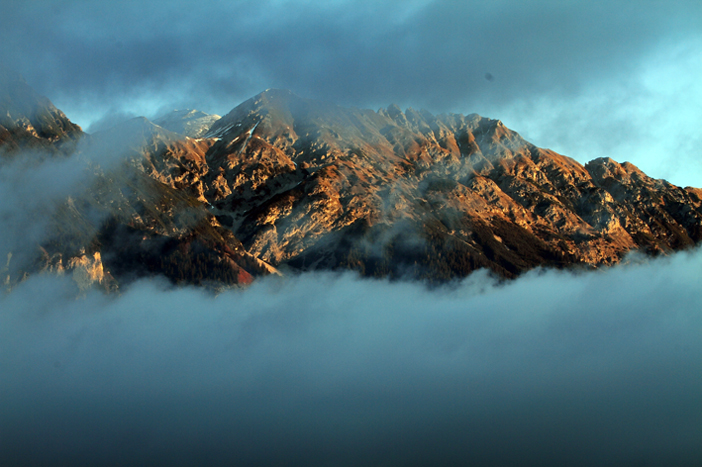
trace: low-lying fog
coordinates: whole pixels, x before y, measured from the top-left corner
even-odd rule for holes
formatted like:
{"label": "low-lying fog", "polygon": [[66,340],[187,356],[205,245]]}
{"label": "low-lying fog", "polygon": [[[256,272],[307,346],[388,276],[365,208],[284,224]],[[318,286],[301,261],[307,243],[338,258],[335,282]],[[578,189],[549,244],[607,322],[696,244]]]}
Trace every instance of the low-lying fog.
{"label": "low-lying fog", "polygon": [[316,274],[260,280],[245,290],[232,290],[216,296],[194,288],[173,289],[156,280],[142,281],[115,297],[94,291],[81,298],[69,276],[36,275],[0,298],[0,464],[7,465],[449,465],[696,465],[702,457],[702,251],[693,251],[645,262],[635,258],[626,265],[588,273],[536,271],[500,286],[481,271],[454,286],[429,290],[419,284],[365,280],[350,275]]}

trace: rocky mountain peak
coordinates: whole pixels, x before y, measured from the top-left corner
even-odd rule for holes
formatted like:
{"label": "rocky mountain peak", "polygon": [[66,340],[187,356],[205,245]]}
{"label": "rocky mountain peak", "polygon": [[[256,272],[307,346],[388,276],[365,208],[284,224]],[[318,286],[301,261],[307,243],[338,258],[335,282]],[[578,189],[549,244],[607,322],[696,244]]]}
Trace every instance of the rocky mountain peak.
{"label": "rocky mountain peak", "polygon": [[203,137],[216,121],[222,118],[218,115],[211,115],[198,110],[188,109],[174,110],[155,119],[154,123],[170,131],[192,138],[199,138]]}
{"label": "rocky mountain peak", "polygon": [[531,145],[500,121],[476,115],[439,115],[393,106],[377,111],[349,108],[298,97],[286,91],[273,90],[262,93],[233,110],[218,123],[221,139],[207,154],[210,170],[205,197],[217,208],[220,217],[252,253],[273,264],[287,264],[299,267],[352,267],[374,274],[414,274],[452,277],[481,266],[509,277],[537,264],[560,265],[578,263],[593,265],[614,263],[628,250],[666,251],[699,241],[701,213],[694,193],[647,177],[631,164],[599,158],[584,167],[572,159]]}
{"label": "rocky mountain peak", "polygon": [[45,97],[39,94],[18,74],[8,70],[0,70],[0,143],[5,154],[21,148],[59,150],[67,143],[74,143],[64,148],[64,152],[72,149],[75,143],[83,134],[81,128],[72,122]]}
{"label": "rocky mountain peak", "polygon": [[236,135],[242,132],[247,132],[255,125],[260,124],[259,135],[264,133],[271,138],[293,129],[297,122],[320,119],[334,112],[334,105],[300,97],[288,90],[269,89],[240,104],[212,126],[206,136],[215,137],[221,137],[229,133]]}

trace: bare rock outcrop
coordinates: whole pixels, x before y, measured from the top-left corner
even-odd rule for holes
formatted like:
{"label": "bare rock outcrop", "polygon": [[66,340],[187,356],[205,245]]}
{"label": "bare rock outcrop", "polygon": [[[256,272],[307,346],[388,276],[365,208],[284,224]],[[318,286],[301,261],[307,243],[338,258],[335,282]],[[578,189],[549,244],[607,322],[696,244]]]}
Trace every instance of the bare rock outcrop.
{"label": "bare rock outcrop", "polygon": [[441,115],[393,106],[378,111],[339,107],[333,104],[301,98],[287,91],[268,90],[245,102],[212,124],[207,133],[198,138],[185,137],[139,117],[93,137],[88,142],[108,157],[113,150],[124,162],[104,172],[97,170],[98,181],[80,200],[71,200],[57,211],[56,234],[44,247],[90,281],[100,276],[94,254],[99,254],[103,274],[110,274],[119,282],[143,275],[163,274],[176,283],[213,284],[247,284],[260,275],[279,273],[279,269],[354,269],[367,276],[404,277],[440,282],[462,277],[481,267],[508,279],[534,267],[595,267],[617,263],[631,250],[662,254],[693,246],[702,239],[702,189],[683,188],[649,177],[632,164],[599,157],[584,166],[571,158],[532,145],[501,122],[476,115]]}
{"label": "bare rock outcrop", "polygon": [[697,192],[648,177],[631,164],[598,158],[584,166],[570,158],[530,144],[498,121],[474,115],[436,115],[411,109],[403,112],[395,106],[377,111],[350,109],[298,97],[287,91],[269,90],[240,105],[214,125],[207,136],[219,139],[205,155],[210,171],[206,176],[204,197],[215,207],[215,213],[251,253],[273,264],[305,268],[357,268],[366,274],[407,275],[441,280],[462,276],[481,266],[509,278],[536,266],[562,267],[579,264],[589,267],[617,263],[628,251],[640,249],[650,253],[666,252],[694,245],[701,237],[702,213]]}

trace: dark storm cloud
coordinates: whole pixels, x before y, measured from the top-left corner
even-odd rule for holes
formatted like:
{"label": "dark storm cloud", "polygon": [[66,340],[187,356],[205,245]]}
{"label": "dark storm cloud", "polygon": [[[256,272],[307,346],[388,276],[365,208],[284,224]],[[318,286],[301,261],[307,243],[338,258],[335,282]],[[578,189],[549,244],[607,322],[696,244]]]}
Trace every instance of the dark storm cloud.
{"label": "dark storm cloud", "polygon": [[69,278],[34,276],[0,299],[0,392],[0,457],[4,465],[59,463],[85,465],[165,464],[170,465],[499,465],[693,465],[700,459],[702,370],[702,296],[699,291],[702,257],[697,252],[588,274],[534,272],[500,287],[480,272],[455,287],[430,291],[417,284],[391,283],[324,274],[260,281],[244,291],[230,291],[214,297],[192,289],[168,290],[156,282],[143,282],[113,298],[94,292],[76,301]]}
{"label": "dark storm cloud", "polygon": [[[390,102],[425,107],[435,111],[456,110],[467,112],[480,102],[505,103],[532,93],[575,93],[586,83],[626,74],[657,42],[699,32],[702,7],[694,2],[444,2],[437,1],[391,2],[342,1],[336,2],[123,2],[117,3],[47,1],[14,3],[2,14],[2,61],[18,68],[41,91],[63,101],[103,101],[106,107],[126,97],[143,97],[143,93],[159,95],[163,105],[174,103],[217,105],[210,111],[222,113],[266,87],[287,87],[300,94],[358,106],[386,105]],[[496,77],[494,83],[483,79],[487,74]]]}
{"label": "dark storm cloud", "polygon": [[[422,0],[373,2],[361,0],[317,1],[141,1],[107,2],[46,0],[30,2],[7,2],[0,17],[0,63],[22,72],[30,84],[52,99],[71,119],[86,127],[98,120],[109,121],[127,113],[153,118],[176,108],[193,108],[224,115],[236,105],[268,87],[287,88],[304,97],[329,100],[342,105],[376,108],[394,103],[437,112],[477,113],[501,120],[539,146],[548,147],[584,162],[603,155],[634,163],[656,178],[664,177],[677,184],[699,186],[702,172],[694,133],[702,122],[694,104],[702,98],[702,87],[696,78],[702,71],[702,4],[693,1],[597,2],[526,1],[460,2]],[[675,159],[661,157],[674,152]]]}

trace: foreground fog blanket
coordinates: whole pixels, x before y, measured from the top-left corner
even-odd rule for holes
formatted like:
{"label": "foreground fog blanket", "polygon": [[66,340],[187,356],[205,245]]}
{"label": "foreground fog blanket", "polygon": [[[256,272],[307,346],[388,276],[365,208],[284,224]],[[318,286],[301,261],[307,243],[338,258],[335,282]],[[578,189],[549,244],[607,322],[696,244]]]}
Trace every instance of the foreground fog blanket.
{"label": "foreground fog blanket", "polygon": [[698,251],[586,273],[535,271],[501,286],[480,271],[459,284],[431,290],[418,284],[363,280],[350,275],[312,274],[259,281],[246,290],[233,290],[214,296],[198,289],[172,289],[157,281],[140,282],[114,297],[92,292],[80,299],[70,279],[47,275],[32,277],[0,299],[0,464],[5,465],[495,465],[696,465],[702,457],[702,254]]}

